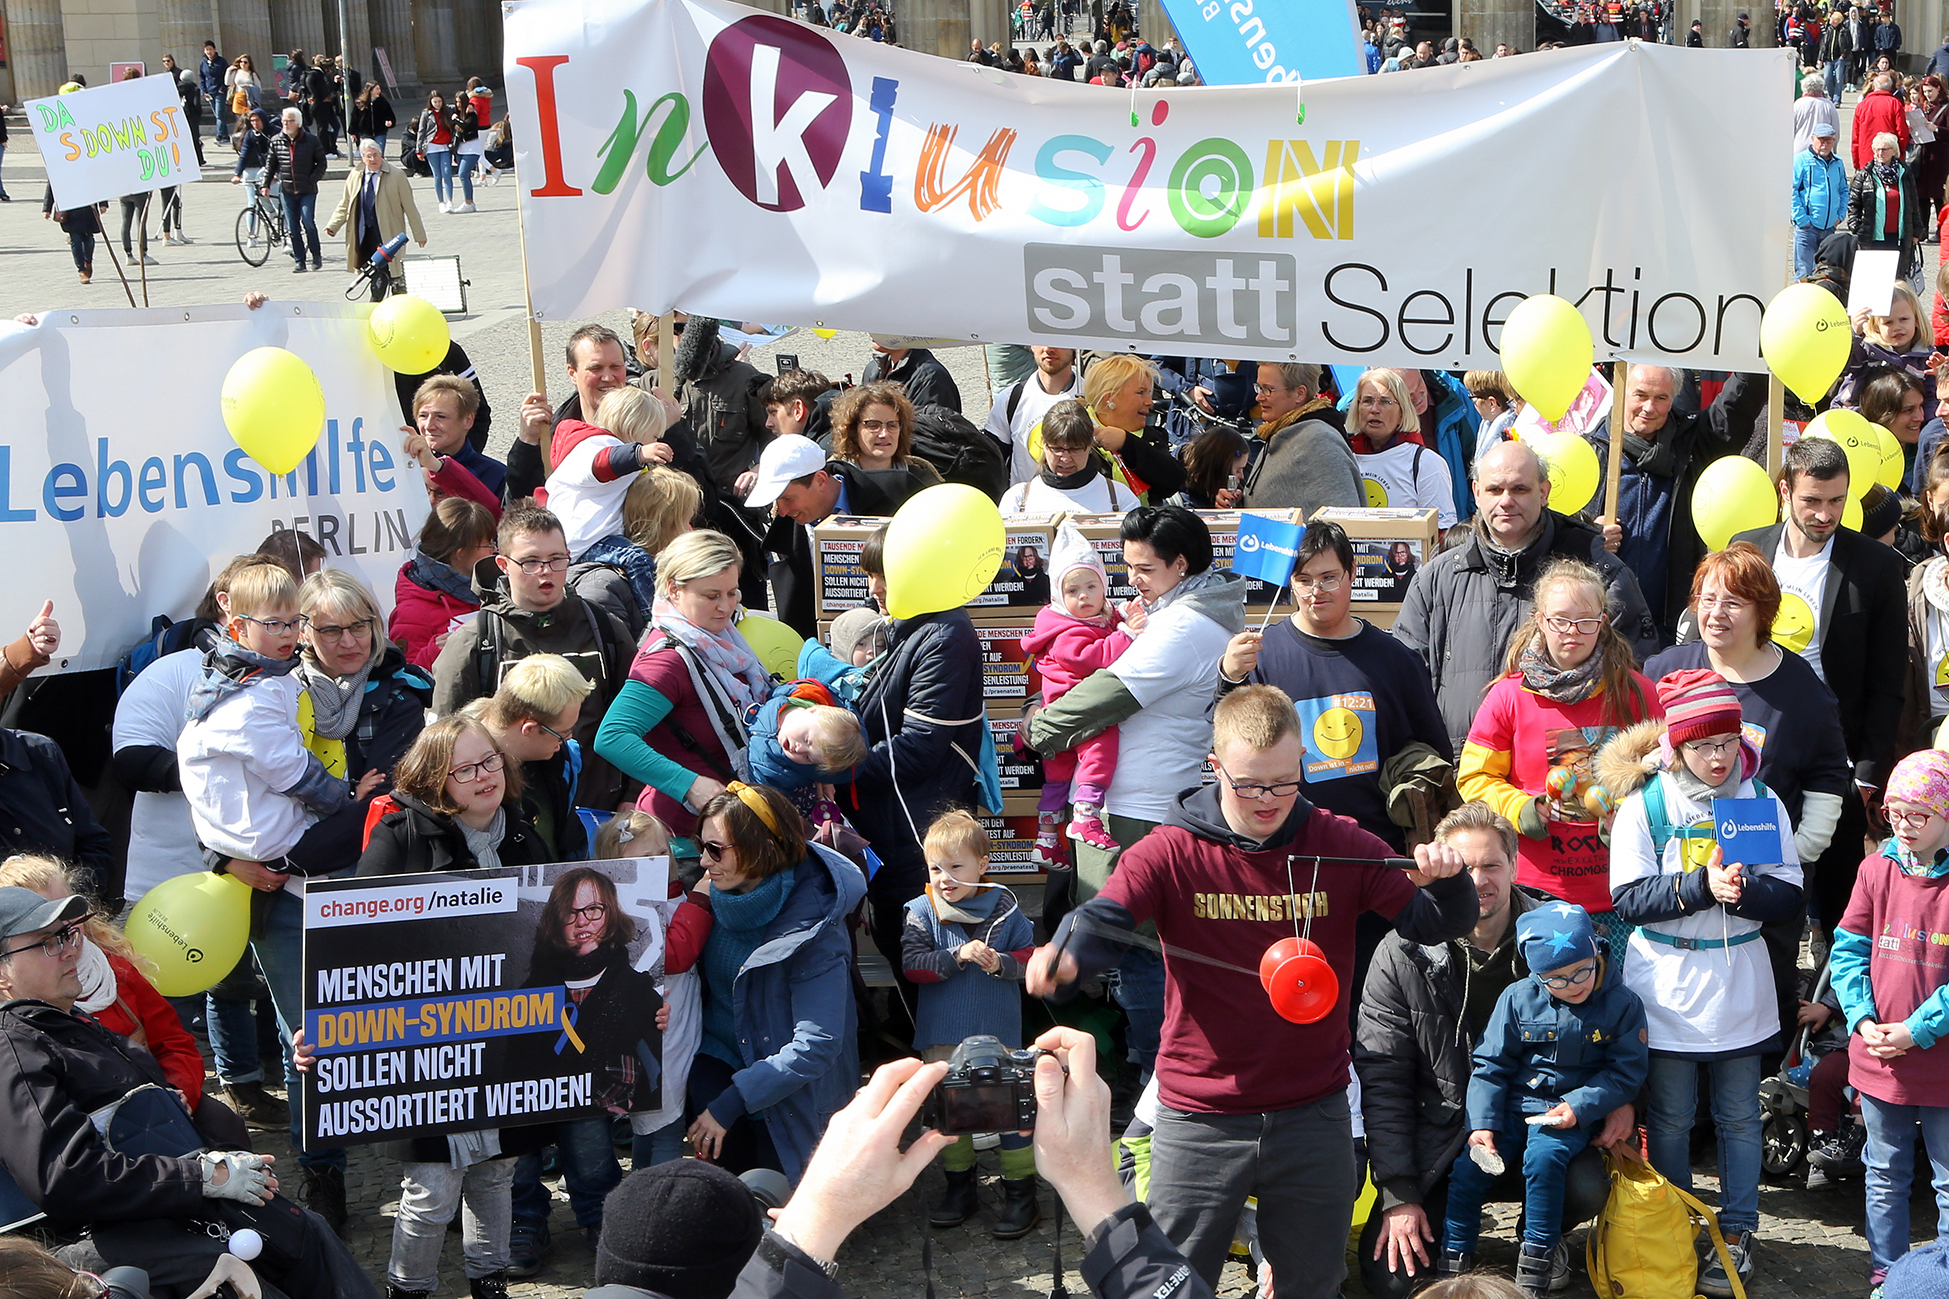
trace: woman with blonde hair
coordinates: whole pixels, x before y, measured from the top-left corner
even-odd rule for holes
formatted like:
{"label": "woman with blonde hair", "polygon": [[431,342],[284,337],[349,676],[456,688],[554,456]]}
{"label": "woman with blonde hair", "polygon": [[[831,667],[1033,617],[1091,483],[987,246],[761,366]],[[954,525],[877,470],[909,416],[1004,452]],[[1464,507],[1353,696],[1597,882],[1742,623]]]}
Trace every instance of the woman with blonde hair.
{"label": "woman with blonde hair", "polygon": [[1458,520],[1449,466],[1441,454],[1425,444],[1408,383],[1396,369],[1377,368],[1366,371],[1355,384],[1347,430],[1366,489],[1368,506],[1380,507],[1436,508],[1438,526],[1446,528]]}
{"label": "woman with blonde hair", "polygon": [[1599,833],[1610,809],[1595,788],[1594,760],[1598,750],[1617,732],[1664,712],[1649,681],[1636,670],[1630,644],[1611,623],[1603,575],[1584,561],[1558,558],[1547,566],[1534,584],[1532,616],[1511,635],[1505,674],[1491,685],[1469,731],[1459,765],[1458,789],[1464,799],[1488,804],[1520,831],[1516,883],[1584,907],[1609,944],[1613,961],[1621,960],[1630,928],[1615,923],[1609,888],[1609,852]]}
{"label": "woman with blonde hair", "polygon": [[[1162,433],[1149,434],[1144,430],[1153,407],[1158,374],[1155,365],[1143,358],[1120,353],[1098,359],[1084,374],[1083,400],[1095,424],[1095,441],[1115,464],[1116,474],[1146,503],[1162,503],[1183,490],[1188,477],[1181,463],[1169,453],[1167,440]],[[1031,453],[1037,453],[1039,439],[1031,438]]]}

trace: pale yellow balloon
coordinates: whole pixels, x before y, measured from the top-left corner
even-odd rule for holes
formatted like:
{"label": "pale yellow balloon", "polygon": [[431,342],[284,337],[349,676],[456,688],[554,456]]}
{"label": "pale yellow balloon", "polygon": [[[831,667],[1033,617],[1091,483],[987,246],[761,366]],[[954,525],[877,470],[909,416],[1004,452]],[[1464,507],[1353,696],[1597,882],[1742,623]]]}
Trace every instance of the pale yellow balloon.
{"label": "pale yellow balloon", "polygon": [[1882,456],[1876,433],[1882,430],[1855,411],[1836,408],[1817,416],[1803,432],[1803,438],[1826,438],[1839,444],[1847,455],[1850,478],[1850,497],[1857,498],[1864,496],[1877,480],[1881,467]]}
{"label": "pale yellow balloon", "polygon": [[1905,455],[1900,442],[1891,431],[1880,425],[1871,425],[1877,435],[1876,440],[1880,461],[1875,480],[1891,490],[1900,491],[1906,471]]}
{"label": "pale yellow balloon", "polygon": [[1000,567],[1006,544],[1005,528],[996,503],[980,490],[964,484],[942,483],[925,489],[904,502],[889,525],[885,541],[885,573],[889,614],[897,619],[962,607],[986,589]]}
{"label": "pale yellow balloon", "polygon": [[1578,434],[1566,430],[1557,432],[1531,431],[1522,438],[1546,461],[1551,485],[1550,508],[1566,514],[1576,514],[1596,496],[1602,474],[1598,456],[1590,443]]}
{"label": "pale yellow balloon", "polygon": [[1791,284],[1775,295],[1763,314],[1760,337],[1763,356],[1772,372],[1803,401],[1811,405],[1823,399],[1840,375],[1850,355],[1852,334],[1844,307],[1834,295],[1814,284]]}
{"label": "pale yellow balloon", "polygon": [[1860,497],[1851,495],[1844,506],[1841,521],[1842,526],[1857,532],[1862,530],[1864,519],[1864,512]]}
{"label": "pale yellow balloon", "polygon": [[259,465],[276,475],[288,474],[301,463],[322,435],[325,417],[325,400],[319,380],[309,366],[294,353],[279,347],[259,347],[243,354],[228,369],[220,391],[221,418],[234,440]]}
{"label": "pale yellow balloon", "polygon": [[233,875],[199,871],[173,877],[147,891],[131,911],[124,931],[131,945],[147,964],[149,981],[166,997],[182,997],[202,993],[226,977],[240,960],[249,938],[251,889]]}
{"label": "pale yellow balloon", "polygon": [[418,375],[431,371],[444,360],[451,346],[450,330],[443,313],[427,300],[411,294],[399,294],[388,298],[373,309],[367,321],[369,342],[382,363],[399,374]]}
{"label": "pale yellow balloon", "polygon": [[1588,324],[1574,305],[1559,296],[1545,294],[1528,297],[1512,311],[1501,331],[1500,348],[1504,371],[1518,394],[1551,422],[1562,419],[1588,379],[1594,358],[1594,347]]}
{"label": "pale yellow balloon", "polygon": [[1693,520],[1700,536],[1711,551],[1723,550],[1737,533],[1769,526],[1778,519],[1778,498],[1774,483],[1760,464],[1741,455],[1728,455],[1710,463],[1701,474],[1692,497]]}

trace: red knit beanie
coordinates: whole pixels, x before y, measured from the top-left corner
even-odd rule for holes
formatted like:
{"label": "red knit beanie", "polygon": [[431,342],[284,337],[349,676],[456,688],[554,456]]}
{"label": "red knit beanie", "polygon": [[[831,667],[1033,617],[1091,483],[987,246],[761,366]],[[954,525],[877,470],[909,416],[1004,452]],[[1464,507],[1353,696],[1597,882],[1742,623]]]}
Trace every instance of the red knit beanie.
{"label": "red knit beanie", "polygon": [[1658,696],[1665,711],[1669,742],[1674,748],[1688,741],[1713,736],[1740,732],[1742,724],[1742,711],[1738,697],[1722,676],[1708,669],[1687,669],[1668,674],[1657,683]]}

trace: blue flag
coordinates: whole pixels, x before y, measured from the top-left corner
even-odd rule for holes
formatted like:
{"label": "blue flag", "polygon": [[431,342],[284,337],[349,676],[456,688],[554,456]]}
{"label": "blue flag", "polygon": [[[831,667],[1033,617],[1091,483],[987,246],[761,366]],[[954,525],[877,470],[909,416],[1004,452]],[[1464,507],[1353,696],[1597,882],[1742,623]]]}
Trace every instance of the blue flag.
{"label": "blue flag", "polygon": [[1303,531],[1300,526],[1245,513],[1240,518],[1236,544],[1231,565],[1232,571],[1243,576],[1256,578],[1277,588],[1283,588],[1289,580],[1294,568]]}
{"label": "blue flag", "polygon": [[1366,66],[1353,4],[1344,0],[1236,0],[1160,0],[1206,85],[1254,85],[1364,74]]}
{"label": "blue flag", "polygon": [[1723,862],[1727,864],[1765,865],[1779,862],[1783,854],[1777,802],[1771,798],[1712,799],[1713,815]]}

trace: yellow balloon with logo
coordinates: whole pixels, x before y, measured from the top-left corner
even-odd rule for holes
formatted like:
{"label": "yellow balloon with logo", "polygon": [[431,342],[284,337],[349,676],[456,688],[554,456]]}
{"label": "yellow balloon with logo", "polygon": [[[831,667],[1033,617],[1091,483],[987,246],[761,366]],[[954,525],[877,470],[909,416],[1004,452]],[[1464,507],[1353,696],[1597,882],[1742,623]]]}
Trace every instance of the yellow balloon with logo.
{"label": "yellow balloon with logo", "polygon": [[1900,491],[1906,473],[1906,459],[1901,443],[1887,428],[1877,424],[1870,424],[1876,435],[1876,447],[1881,458],[1875,480],[1892,491]]}
{"label": "yellow balloon with logo", "polygon": [[885,541],[885,573],[889,614],[897,619],[961,608],[987,588],[1001,567],[1006,541],[1005,528],[996,503],[978,489],[964,484],[944,483],[924,489],[904,502],[889,525]]}
{"label": "yellow balloon with logo", "polygon": [[1551,422],[1561,420],[1589,378],[1594,358],[1594,346],[1588,323],[1574,305],[1557,295],[1530,295],[1510,313],[1499,338],[1504,371],[1517,393]]}
{"label": "yellow balloon with logo", "polygon": [[133,949],[151,966],[150,982],[166,997],[184,997],[204,992],[227,976],[241,959],[249,937],[251,888],[232,875],[200,872],[174,876],[146,892],[131,911],[124,930]]}
{"label": "yellow balloon with logo", "polygon": [[798,656],[805,642],[803,638],[785,624],[765,613],[746,611],[737,623],[737,629],[769,672],[788,680],[796,678]]}
{"label": "yellow balloon with logo", "polygon": [[278,476],[292,472],[312,449],[323,431],[326,408],[322,387],[312,369],[297,355],[280,347],[260,347],[242,354],[227,371],[220,392],[222,422],[240,447],[263,468]]}
{"label": "yellow balloon with logo", "polygon": [[376,306],[367,320],[369,342],[382,363],[395,372],[411,375],[425,374],[444,360],[451,346],[450,332],[446,319],[439,309],[425,299],[411,294],[396,294]]}
{"label": "yellow balloon with logo", "polygon": [[1817,416],[1802,433],[1803,438],[1825,438],[1839,444],[1846,453],[1850,473],[1849,491],[1851,500],[1860,498],[1875,484],[1881,471],[1882,456],[1876,433],[1879,428],[1857,412],[1836,408]]}
{"label": "yellow balloon with logo", "polygon": [[1856,532],[1862,531],[1864,520],[1864,511],[1861,496],[1851,495],[1842,510],[1841,525]]}
{"label": "yellow balloon with logo", "polygon": [[1772,480],[1760,464],[1741,455],[1727,455],[1709,464],[1700,475],[1692,497],[1693,520],[1700,536],[1712,552],[1724,549],[1738,532],[1769,526],[1778,519],[1778,496]]}
{"label": "yellow balloon with logo", "polygon": [[1814,284],[1791,284],[1776,295],[1764,311],[1760,331],[1761,350],[1768,367],[1803,401],[1811,406],[1823,399],[1844,370],[1851,351],[1852,331],[1843,305],[1833,294]]}
{"label": "yellow balloon with logo", "polygon": [[1594,448],[1582,436],[1570,431],[1548,432],[1532,429],[1522,439],[1545,460],[1551,485],[1549,507],[1565,514],[1574,514],[1583,509],[1596,495],[1601,480],[1601,468]]}

